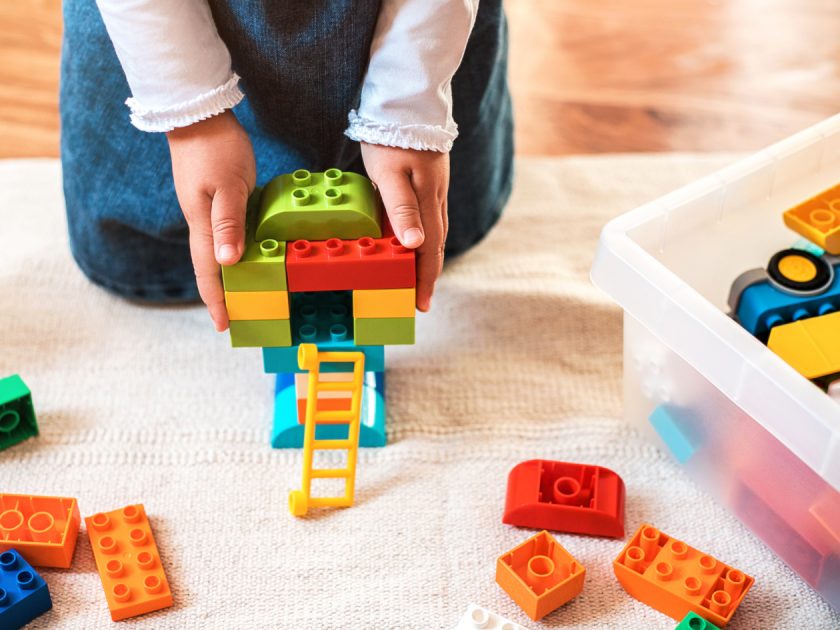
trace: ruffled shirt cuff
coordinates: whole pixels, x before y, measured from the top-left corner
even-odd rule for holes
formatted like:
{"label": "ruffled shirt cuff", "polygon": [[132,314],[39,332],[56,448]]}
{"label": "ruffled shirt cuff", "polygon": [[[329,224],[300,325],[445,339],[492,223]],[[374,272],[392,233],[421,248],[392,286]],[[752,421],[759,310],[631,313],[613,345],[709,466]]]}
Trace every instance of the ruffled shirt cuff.
{"label": "ruffled shirt cuff", "polygon": [[223,84],[209,91],[203,93],[187,101],[162,108],[146,108],[134,98],[127,98],[126,103],[131,111],[130,119],[132,124],[141,131],[152,132],[167,132],[179,127],[184,127],[218,114],[237,105],[245,97],[238,85],[240,78],[236,73],[231,73],[230,78]]}
{"label": "ruffled shirt cuff", "polygon": [[349,125],[344,134],[353,140],[365,143],[409,149],[443,152],[450,152],[457,134],[457,125],[451,118],[446,126],[419,124],[407,124],[379,122],[360,116],[356,110],[352,110],[348,115]]}

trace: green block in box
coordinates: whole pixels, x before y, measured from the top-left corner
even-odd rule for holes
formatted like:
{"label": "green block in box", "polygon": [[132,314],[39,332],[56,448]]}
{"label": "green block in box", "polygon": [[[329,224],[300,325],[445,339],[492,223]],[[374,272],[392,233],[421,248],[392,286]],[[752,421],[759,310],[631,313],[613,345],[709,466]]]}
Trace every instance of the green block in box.
{"label": "green block in box", "polygon": [[286,347],[291,346],[291,329],[289,320],[248,320],[244,321],[230,321],[230,334],[232,347]]}
{"label": "green block in box", "polygon": [[312,173],[303,169],[276,177],[267,184],[261,197],[259,219],[255,234],[258,240],[270,238],[280,241],[309,240],[326,240],[331,238],[354,239],[365,237],[378,238],[382,236],[381,225],[381,206],[378,195],[369,180],[362,175],[346,172],[333,168],[321,173]]}
{"label": "green block in box", "polygon": [[354,344],[359,345],[392,345],[415,344],[415,317],[408,318],[354,318]]}
{"label": "green block in box", "polygon": [[29,389],[18,375],[14,375],[0,380],[0,450],[10,447],[38,434],[38,427]]}

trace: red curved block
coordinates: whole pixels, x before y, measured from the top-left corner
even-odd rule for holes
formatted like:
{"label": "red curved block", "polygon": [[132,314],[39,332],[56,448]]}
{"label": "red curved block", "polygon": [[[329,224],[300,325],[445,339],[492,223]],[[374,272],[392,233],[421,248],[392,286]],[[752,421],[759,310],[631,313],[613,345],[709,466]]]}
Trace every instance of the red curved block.
{"label": "red curved block", "polygon": [[614,472],[604,467],[543,460],[529,460],[516,465],[509,474],[503,522],[511,525],[571,533],[620,538],[624,536],[624,516],[625,488],[622,479]]}

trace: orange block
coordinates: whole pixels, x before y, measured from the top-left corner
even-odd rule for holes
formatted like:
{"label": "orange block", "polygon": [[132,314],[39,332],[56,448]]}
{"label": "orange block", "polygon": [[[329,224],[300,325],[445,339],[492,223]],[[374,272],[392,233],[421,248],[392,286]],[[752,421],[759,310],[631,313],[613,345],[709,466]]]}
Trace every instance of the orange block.
{"label": "orange block", "polygon": [[582,590],[585,577],[585,569],[546,531],[542,531],[500,557],[497,562],[496,581],[524,611],[531,618],[536,621],[577,596]]}
{"label": "orange block", "polygon": [[786,211],[783,216],[786,225],[833,255],[840,254],[840,185],[836,185]]}
{"label": "orange block", "polygon": [[753,578],[678,540],[672,538],[649,525],[643,524],[632,537],[613,564],[616,577],[630,595],[676,620],[682,620],[690,611],[721,627],[727,624],[754,582]]}
{"label": "orange block", "polygon": [[173,602],[170,588],[162,566],[158,550],[142,504],[137,504],[110,512],[97,514],[85,520],[96,563],[105,593],[112,620],[117,621],[171,606]]}
{"label": "orange block", "polygon": [[46,496],[0,494],[0,553],[15,548],[31,565],[43,567],[70,568],[79,530],[81,519],[76,499]]}
{"label": "orange block", "polygon": [[353,318],[407,318],[415,316],[416,293],[414,288],[403,288],[401,289],[361,289],[353,291]]}
{"label": "orange block", "polygon": [[290,315],[288,291],[236,291],[234,292],[225,292],[225,301],[229,319],[236,321],[256,321],[260,320],[289,319]]}

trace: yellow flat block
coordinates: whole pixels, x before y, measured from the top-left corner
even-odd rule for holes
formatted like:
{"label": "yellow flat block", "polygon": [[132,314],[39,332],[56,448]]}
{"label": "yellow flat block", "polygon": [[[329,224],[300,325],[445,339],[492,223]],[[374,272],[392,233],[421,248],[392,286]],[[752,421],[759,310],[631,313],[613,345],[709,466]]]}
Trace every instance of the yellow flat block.
{"label": "yellow flat block", "polygon": [[289,300],[287,291],[239,291],[235,292],[225,292],[225,301],[228,313],[230,319],[235,321],[256,320],[289,319]]}
{"label": "yellow flat block", "polygon": [[358,318],[401,318],[414,317],[415,311],[415,288],[409,288],[398,289],[353,290],[353,317]]}
{"label": "yellow flat block", "polygon": [[817,317],[809,318],[772,328],[767,346],[809,380],[840,372],[840,311]]}

